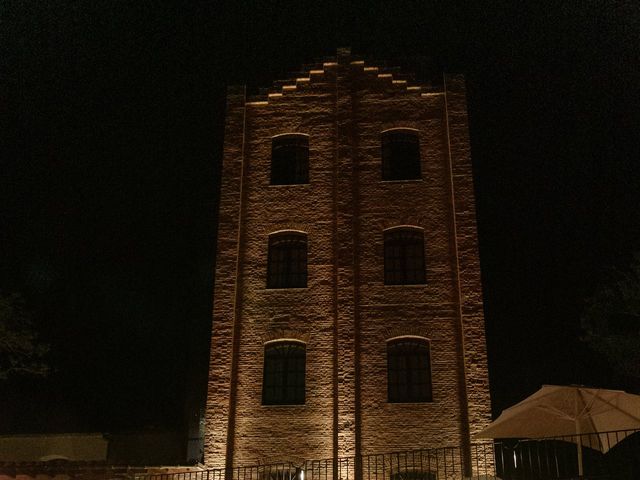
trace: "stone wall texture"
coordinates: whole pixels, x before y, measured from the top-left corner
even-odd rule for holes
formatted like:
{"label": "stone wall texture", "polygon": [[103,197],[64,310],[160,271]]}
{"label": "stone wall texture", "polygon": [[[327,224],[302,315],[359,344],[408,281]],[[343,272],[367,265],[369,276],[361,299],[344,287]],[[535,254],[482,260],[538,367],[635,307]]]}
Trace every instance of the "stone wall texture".
{"label": "stone wall texture", "polygon": [[[468,449],[471,438],[490,421],[490,404],[473,187],[463,77],[445,75],[443,85],[435,87],[413,86],[401,77],[352,58],[348,50],[339,50],[336,59],[309,69],[302,77],[280,84],[262,101],[247,99],[242,89],[229,90],[224,150],[204,461],[208,467],[232,466],[361,455],[411,449],[456,446]],[[397,404],[387,402],[386,341],[404,334],[428,338],[431,350],[433,402]],[[265,406],[261,405],[264,343],[278,338],[297,339],[306,342],[306,403],[293,406]],[[427,280],[425,285],[385,285],[383,275],[383,231],[403,224],[424,229]],[[308,235],[308,287],[293,289],[266,289],[268,235],[279,230],[300,230]],[[419,130],[422,180],[382,181],[380,132],[394,126]],[[309,184],[270,186],[271,137],[291,132],[309,134]]]}

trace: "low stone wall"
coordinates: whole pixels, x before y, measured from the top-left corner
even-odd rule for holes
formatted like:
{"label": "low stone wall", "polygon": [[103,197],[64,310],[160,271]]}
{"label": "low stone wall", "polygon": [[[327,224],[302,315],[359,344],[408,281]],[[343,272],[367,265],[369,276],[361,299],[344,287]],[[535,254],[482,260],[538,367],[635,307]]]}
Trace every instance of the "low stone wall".
{"label": "low stone wall", "polygon": [[203,469],[196,467],[183,467],[177,466],[157,467],[141,467],[110,465],[103,462],[77,462],[54,461],[50,462],[0,462],[0,480],[67,480],[76,479],[91,480],[130,479],[143,475],[160,475],[187,474],[201,471]]}
{"label": "low stone wall", "polygon": [[34,434],[12,435],[0,435],[0,465],[4,462],[30,462],[37,461],[42,463],[52,461],[63,460],[67,462],[95,462],[106,463],[109,444],[109,440],[101,433],[60,433],[58,434]]}

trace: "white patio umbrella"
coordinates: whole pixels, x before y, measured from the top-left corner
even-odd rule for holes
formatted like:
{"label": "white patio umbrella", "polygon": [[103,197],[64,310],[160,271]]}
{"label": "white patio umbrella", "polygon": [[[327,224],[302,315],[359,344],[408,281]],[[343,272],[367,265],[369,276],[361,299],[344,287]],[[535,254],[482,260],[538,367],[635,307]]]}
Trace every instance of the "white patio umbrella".
{"label": "white patio umbrella", "polygon": [[[545,385],[540,390],[514,406],[504,410],[498,418],[477,435],[481,438],[529,438],[574,437],[563,439],[577,443],[578,463],[579,476],[583,476],[582,453],[582,444],[605,453],[628,435],[625,431],[615,435],[609,435],[602,432],[608,432],[640,429],[640,396],[627,393],[623,391],[589,388],[578,386],[559,386]],[[588,436],[585,443],[580,434],[599,434]]]}

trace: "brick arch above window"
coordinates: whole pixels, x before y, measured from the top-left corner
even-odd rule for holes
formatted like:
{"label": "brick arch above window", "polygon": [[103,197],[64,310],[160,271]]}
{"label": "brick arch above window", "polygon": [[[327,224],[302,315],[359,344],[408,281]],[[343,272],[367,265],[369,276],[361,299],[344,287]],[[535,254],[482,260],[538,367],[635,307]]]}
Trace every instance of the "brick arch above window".
{"label": "brick arch above window", "polygon": [[[389,341],[399,338],[421,338],[430,342],[434,332],[432,331],[430,326],[414,326],[410,324],[408,326],[405,321],[405,325],[390,326],[384,330],[385,338]],[[394,319],[398,320],[400,324],[401,319],[406,317],[394,315]],[[397,322],[389,322],[390,324]]]}
{"label": "brick arch above window", "polygon": [[267,227],[264,228],[263,232],[267,236],[285,232],[293,232],[308,235],[317,225],[311,222],[276,221],[276,220]]}
{"label": "brick arch above window", "polygon": [[415,224],[409,223],[403,224],[405,223],[401,224],[395,224],[384,229],[384,233],[391,232],[398,230],[414,230],[422,232],[424,232],[424,228]]}
{"label": "brick arch above window", "polygon": [[272,141],[276,139],[282,139],[290,137],[304,137],[309,138],[309,134],[303,132],[295,131],[297,127],[293,126],[291,130],[286,132],[276,134],[271,136]]}
{"label": "brick arch above window", "polygon": [[389,285],[413,285],[426,283],[424,236],[424,231],[421,227],[405,226],[397,226],[384,231],[384,284]]}
{"label": "brick arch above window", "polygon": [[264,342],[265,347],[270,345],[274,345],[280,343],[292,343],[301,344],[305,346],[306,348],[307,341],[302,339],[297,336],[295,337],[283,337],[275,338],[268,340]]}
{"label": "brick arch above window", "polygon": [[309,332],[305,332],[298,330],[276,328],[278,329],[269,329],[262,337],[263,343],[266,344],[274,342],[281,341],[284,339],[288,339],[292,341],[296,341],[307,344],[310,340],[310,336]]}
{"label": "brick arch above window", "polygon": [[400,213],[392,219],[384,218],[376,220],[376,224],[380,229],[385,231],[400,228],[408,228],[425,229],[420,225],[424,225],[428,224],[429,220],[426,214],[415,214],[408,215]]}
{"label": "brick arch above window", "polygon": [[389,343],[410,339],[408,340],[414,339],[417,341],[429,343],[432,342],[430,338],[423,335],[410,333],[412,334],[400,334],[386,338],[387,345]]}
{"label": "brick arch above window", "polygon": [[307,234],[306,230],[304,230],[297,228],[292,227],[290,228],[284,228],[276,230],[271,231],[268,235],[270,237],[285,234],[296,234],[298,235],[307,236]]}

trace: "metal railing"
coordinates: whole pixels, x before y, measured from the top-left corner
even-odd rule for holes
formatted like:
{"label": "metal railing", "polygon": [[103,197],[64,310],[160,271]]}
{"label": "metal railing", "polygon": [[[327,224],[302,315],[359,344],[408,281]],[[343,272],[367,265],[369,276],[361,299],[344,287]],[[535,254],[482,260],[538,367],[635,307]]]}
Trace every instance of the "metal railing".
{"label": "metal railing", "polygon": [[622,430],[617,431],[530,440],[499,441],[495,443],[495,468],[497,477],[506,480],[554,480],[578,478],[578,444],[582,444],[583,479],[588,480],[640,480],[640,430]]}
{"label": "metal railing", "polygon": [[[197,473],[209,476],[194,478],[153,478],[147,480],[465,480],[465,464],[463,451],[458,447],[446,447],[379,454],[323,460],[308,460],[301,464],[278,464],[236,468],[226,473],[223,469]],[[479,443],[471,445],[470,457],[473,479],[480,480],[500,479],[505,480],[561,480],[578,478],[578,458],[577,453],[578,435],[531,440],[520,440]],[[640,480],[640,429],[580,435],[585,480]]]}
{"label": "metal railing", "polygon": [[[344,457],[336,459],[307,460],[300,464],[288,463],[281,463],[223,469],[224,468],[173,474],[137,475],[134,480],[357,480],[457,480],[465,478],[464,473],[464,456],[460,447],[443,447],[445,448],[426,449],[367,455],[359,457]],[[494,452],[492,443],[471,445],[471,460],[475,478],[489,479],[494,478]]]}
{"label": "metal railing", "polygon": [[[470,478],[477,480],[561,480],[578,478],[578,458],[577,453],[578,435],[531,440],[520,440],[480,443],[471,446],[471,458],[472,477],[465,476],[464,452],[458,447],[435,448],[321,460],[307,460],[298,464],[288,462],[223,469],[213,469],[183,473],[135,475],[134,480],[466,480]],[[580,435],[584,470],[583,480],[640,480],[640,430],[635,430],[619,431]]]}
{"label": "metal railing", "polygon": [[[458,447],[444,447],[446,448],[426,449],[364,456],[362,464],[362,480],[444,480],[465,478],[465,457],[463,451]],[[493,477],[494,473],[494,466],[493,445],[489,443],[471,445],[471,460],[474,476],[481,475]]]}
{"label": "metal railing", "polygon": [[[45,475],[51,477],[64,474],[67,478],[93,480],[122,479],[131,480],[470,480],[562,480],[578,478],[578,435],[534,440],[492,441],[471,445],[470,451],[455,447],[414,450],[333,459],[303,460],[236,467],[229,469],[221,468],[203,469],[183,467],[168,468],[161,473],[152,473],[152,468],[100,465],[43,464],[0,465],[0,473],[11,477]],[[584,469],[583,480],[640,480],[640,430],[619,431],[579,435]],[[472,477],[465,475],[471,469]]]}

